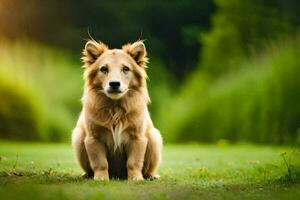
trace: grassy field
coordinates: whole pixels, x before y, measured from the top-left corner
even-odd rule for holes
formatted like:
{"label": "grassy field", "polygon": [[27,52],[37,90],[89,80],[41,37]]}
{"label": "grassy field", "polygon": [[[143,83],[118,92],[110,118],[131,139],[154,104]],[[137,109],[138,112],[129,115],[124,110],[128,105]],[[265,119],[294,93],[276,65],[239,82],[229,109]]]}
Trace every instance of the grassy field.
{"label": "grassy field", "polygon": [[[73,156],[71,146],[66,144],[9,143],[1,141],[0,146],[0,199],[115,199],[119,198],[126,199],[296,199],[300,197],[299,168],[294,167],[292,162],[300,160],[299,150],[286,147],[255,146],[246,144],[236,145],[227,145],[221,142],[215,145],[167,145],[164,149],[163,163],[160,171],[161,179],[156,181],[145,181],[137,182],[114,180],[107,182],[102,182],[91,180],[85,180],[81,178],[81,171]],[[290,158],[290,153],[297,157]]]}

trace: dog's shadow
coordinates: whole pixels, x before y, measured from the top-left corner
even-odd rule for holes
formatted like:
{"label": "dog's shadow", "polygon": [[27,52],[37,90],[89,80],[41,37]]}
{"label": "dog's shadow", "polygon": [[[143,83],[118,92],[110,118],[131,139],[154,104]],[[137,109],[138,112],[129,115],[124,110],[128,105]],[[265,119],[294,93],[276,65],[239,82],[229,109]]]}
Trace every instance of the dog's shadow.
{"label": "dog's shadow", "polygon": [[[101,183],[106,183],[109,181],[99,181],[95,180],[91,177],[88,177],[84,175],[73,174],[63,173],[54,171],[47,169],[49,170],[38,171],[40,172],[24,171],[18,170],[4,171],[0,172],[0,182],[4,181],[7,183],[11,182],[18,181],[22,182],[23,181],[27,182],[28,181],[41,184],[53,184],[62,183],[60,184],[69,183],[92,183],[96,182]],[[129,181],[125,178],[123,178],[111,177],[110,181],[115,182],[124,182]],[[143,181],[152,181],[157,179],[146,179]]]}

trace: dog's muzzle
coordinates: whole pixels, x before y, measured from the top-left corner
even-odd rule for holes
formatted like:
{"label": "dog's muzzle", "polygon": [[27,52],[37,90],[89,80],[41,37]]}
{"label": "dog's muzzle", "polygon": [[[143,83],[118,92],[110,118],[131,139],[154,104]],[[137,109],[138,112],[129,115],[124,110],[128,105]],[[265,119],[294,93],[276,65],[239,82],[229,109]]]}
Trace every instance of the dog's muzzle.
{"label": "dog's muzzle", "polygon": [[109,88],[108,92],[111,93],[122,93],[122,91],[120,89],[121,83],[118,81],[110,81],[109,84]]}

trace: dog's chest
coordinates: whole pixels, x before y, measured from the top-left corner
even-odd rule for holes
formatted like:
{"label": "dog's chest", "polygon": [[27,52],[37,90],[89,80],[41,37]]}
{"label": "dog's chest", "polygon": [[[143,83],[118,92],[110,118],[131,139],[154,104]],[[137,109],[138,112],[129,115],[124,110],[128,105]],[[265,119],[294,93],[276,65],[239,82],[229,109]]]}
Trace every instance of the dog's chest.
{"label": "dog's chest", "polygon": [[128,125],[128,118],[130,115],[126,114],[125,109],[117,106],[113,108],[110,113],[111,117],[110,124],[111,135],[113,142],[113,147],[115,152],[118,149],[122,149],[123,144],[126,142],[127,138],[127,134],[124,133],[124,131]]}
{"label": "dog's chest", "polygon": [[124,135],[122,134],[123,130],[123,126],[121,122],[115,124],[113,123],[111,126],[111,134],[113,141],[114,150],[118,149],[117,148],[121,149],[120,146],[121,148],[123,141],[124,143]]}
{"label": "dog's chest", "polygon": [[121,150],[124,148],[124,144],[127,143],[130,137],[130,134],[132,134],[132,131],[128,131],[128,127],[136,126],[132,123],[131,116],[132,118],[131,112],[125,112],[127,111],[123,108],[119,106],[114,106],[106,109],[101,110],[98,114],[98,119],[97,121],[101,123],[99,125],[104,127],[108,130],[108,134],[105,136],[103,136],[104,142],[106,142],[110,150],[116,151],[117,149]]}

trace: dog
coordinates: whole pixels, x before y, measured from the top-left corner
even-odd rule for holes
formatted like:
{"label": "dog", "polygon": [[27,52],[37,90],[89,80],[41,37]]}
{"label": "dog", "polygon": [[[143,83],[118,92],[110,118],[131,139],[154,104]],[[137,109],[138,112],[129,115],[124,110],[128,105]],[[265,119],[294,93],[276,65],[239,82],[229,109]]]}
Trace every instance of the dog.
{"label": "dog", "polygon": [[146,69],[148,61],[146,49],[143,41],[139,41],[129,44],[123,45],[121,49],[110,49],[104,43],[93,40],[88,40],[83,51],[82,59],[84,64],[84,80],[85,84],[82,99],[82,110],[72,134],[72,145],[79,163],[81,167],[85,172],[84,176],[98,180],[108,180],[112,178],[133,180],[154,179],[160,178],[157,171],[162,159],[162,148],[163,144],[161,134],[154,126],[147,107],[150,101],[147,88],[146,80],[147,78]]}

